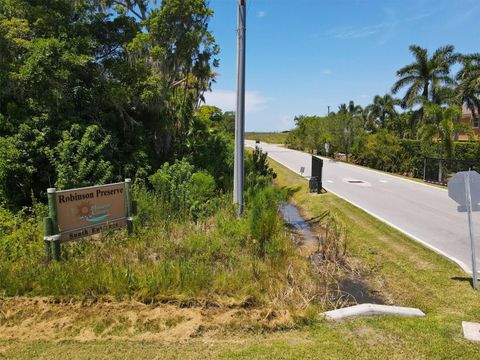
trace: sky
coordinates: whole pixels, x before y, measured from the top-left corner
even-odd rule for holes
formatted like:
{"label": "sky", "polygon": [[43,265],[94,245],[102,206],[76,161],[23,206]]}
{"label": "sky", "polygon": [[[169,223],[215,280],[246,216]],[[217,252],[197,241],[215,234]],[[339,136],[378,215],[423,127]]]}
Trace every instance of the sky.
{"label": "sky", "polygon": [[[368,105],[376,94],[382,95],[390,91],[396,79],[396,70],[412,62],[413,58],[408,49],[411,44],[416,44],[432,52],[439,47],[452,43],[459,53],[480,53],[480,0],[247,0],[246,131],[281,131],[293,128],[295,115],[326,115],[329,105],[334,112],[340,104],[352,100],[363,106]],[[210,0],[210,7],[216,12],[209,25],[220,47],[218,75],[211,93],[206,94],[206,104],[218,106],[225,111],[235,110],[236,86],[236,50],[237,0]]]}

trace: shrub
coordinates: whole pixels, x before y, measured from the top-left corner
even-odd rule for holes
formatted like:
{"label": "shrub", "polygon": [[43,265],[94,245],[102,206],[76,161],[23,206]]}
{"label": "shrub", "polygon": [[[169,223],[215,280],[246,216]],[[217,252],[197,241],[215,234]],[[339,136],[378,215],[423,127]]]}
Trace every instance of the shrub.
{"label": "shrub", "polygon": [[149,179],[154,189],[155,193],[164,203],[169,209],[170,213],[178,213],[181,215],[191,214],[195,219],[208,213],[210,205],[215,198],[216,188],[216,184],[215,180],[210,174],[205,171],[195,171],[195,167],[185,160],[177,161],[172,165],[166,163],[153,175]]}
{"label": "shrub", "polygon": [[40,220],[46,211],[45,207],[38,205],[33,209],[27,207],[16,214],[12,212],[0,207],[0,260],[17,261],[21,259],[37,259],[43,256],[42,225]]}
{"label": "shrub", "polygon": [[268,163],[268,153],[261,150],[260,148],[256,147],[254,151],[247,153],[245,164],[245,170],[246,176],[245,180],[246,194],[247,199],[250,199],[257,191],[272,184],[272,180],[277,176]]}
{"label": "shrub", "polygon": [[260,190],[252,197],[249,205],[248,220],[250,234],[252,238],[252,244],[257,255],[263,258],[268,254],[273,255],[279,250],[276,246],[275,235],[283,225],[279,217],[278,208],[280,201],[285,199],[279,191],[272,187],[268,187]]}
{"label": "shrub", "polygon": [[108,146],[111,140],[111,136],[102,134],[101,128],[95,125],[90,125],[83,132],[81,126],[76,124],[71,127],[70,131],[64,131],[61,140],[53,150],[47,151],[50,160],[55,169],[57,181],[56,186],[61,189],[80,187],[106,183],[111,180],[113,171],[111,163],[105,159],[105,154]]}
{"label": "shrub", "polygon": [[384,130],[378,131],[378,133],[368,136],[360,152],[356,154],[355,158],[358,163],[377,169],[394,172],[398,170],[399,160],[401,153],[401,149],[398,138]]}

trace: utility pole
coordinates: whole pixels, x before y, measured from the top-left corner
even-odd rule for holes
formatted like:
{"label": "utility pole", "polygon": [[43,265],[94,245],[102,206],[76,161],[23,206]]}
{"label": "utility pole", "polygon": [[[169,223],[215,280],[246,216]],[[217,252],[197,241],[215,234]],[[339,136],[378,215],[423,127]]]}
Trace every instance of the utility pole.
{"label": "utility pole", "polygon": [[237,62],[237,98],[235,124],[235,147],[234,170],[234,188],[233,201],[237,206],[238,214],[241,215],[244,209],[244,200],[243,196],[244,186],[244,139],[245,117],[245,70],[246,48],[246,0],[238,0],[238,19],[237,38],[238,36],[237,53],[238,57]]}

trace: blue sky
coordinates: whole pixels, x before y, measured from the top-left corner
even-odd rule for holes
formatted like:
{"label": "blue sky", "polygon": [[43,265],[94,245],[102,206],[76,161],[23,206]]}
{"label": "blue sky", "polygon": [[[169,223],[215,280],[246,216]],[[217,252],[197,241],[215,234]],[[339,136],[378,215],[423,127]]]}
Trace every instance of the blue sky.
{"label": "blue sky", "polygon": [[[464,53],[480,52],[480,0],[247,0],[248,7],[247,34],[247,80],[246,131],[280,131],[292,128],[294,115],[325,115],[330,104],[332,110],[336,110],[339,104],[352,100],[361,105],[369,104],[375,95],[388,93],[396,79],[395,73],[399,68],[413,61],[408,49],[409,44],[417,44],[432,51],[441,46],[449,44],[455,45],[457,51]],[[208,104],[215,105],[225,110],[234,110],[236,82],[236,0],[210,0],[210,6],[215,12],[210,28],[221,48],[217,82],[213,87],[213,92],[206,95]]]}

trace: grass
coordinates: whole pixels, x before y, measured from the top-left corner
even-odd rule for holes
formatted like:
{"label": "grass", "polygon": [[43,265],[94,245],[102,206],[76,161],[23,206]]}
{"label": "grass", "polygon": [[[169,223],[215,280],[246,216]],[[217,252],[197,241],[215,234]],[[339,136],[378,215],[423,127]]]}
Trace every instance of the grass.
{"label": "grass", "polygon": [[[58,359],[64,358],[85,359],[94,357],[99,359],[114,358],[180,358],[185,359],[208,358],[231,359],[316,359],[320,358],[347,359],[480,359],[480,344],[463,340],[461,321],[478,321],[480,317],[480,295],[473,290],[463,271],[454,264],[355,207],[331,194],[319,195],[309,194],[306,181],[287,169],[272,161],[271,163],[278,175],[277,182],[278,186],[289,188],[294,194],[293,199],[302,209],[306,216],[315,216],[328,209],[341,219],[349,230],[348,247],[349,257],[368,273],[367,280],[372,288],[381,292],[387,302],[397,305],[419,307],[428,315],[424,318],[406,319],[391,317],[357,319],[338,323],[330,323],[320,320],[294,330],[275,331],[258,328],[247,331],[229,328],[215,332],[209,332],[182,340],[160,341],[117,339],[100,339],[84,342],[70,340],[58,341],[54,339],[32,341],[0,340],[0,357]],[[181,324],[173,324],[180,332],[183,328]]]}
{"label": "grass", "polygon": [[288,132],[269,132],[271,133],[265,132],[246,132],[245,136],[247,140],[260,140],[261,142],[265,142],[275,144],[284,144],[287,138],[288,134]]}
{"label": "grass", "polygon": [[[196,303],[243,304],[290,303],[295,304],[300,290],[291,292],[292,286],[288,283],[287,268],[291,267],[294,272],[308,276],[308,262],[297,253],[276,211],[276,204],[266,210],[260,202],[261,214],[270,214],[268,223],[260,227],[268,236],[259,233],[257,222],[249,214],[258,210],[254,207],[247,209],[247,216],[239,221],[229,198],[219,202],[214,215],[195,221],[189,218],[172,218],[155,196],[151,194],[142,198],[139,208],[149,207],[147,216],[139,216],[144,225],[137,224],[137,234],[128,237],[125,230],[104,234],[100,237],[62,245],[62,261],[46,263],[40,226],[33,221],[20,234],[30,233],[28,238],[9,235],[3,238],[0,249],[0,296],[51,296],[62,300],[92,298],[111,298],[119,301],[132,299],[146,303],[170,301]],[[11,249],[12,242],[16,248]]]}

